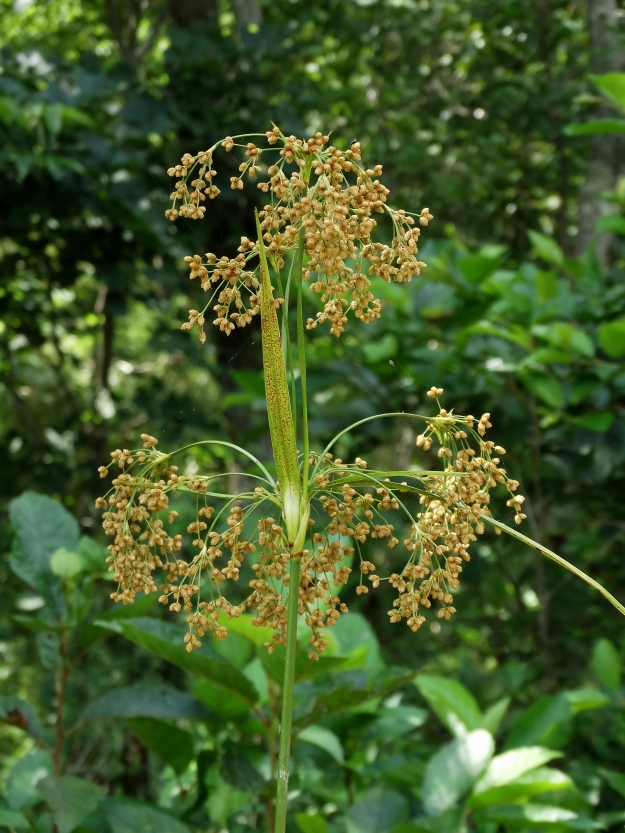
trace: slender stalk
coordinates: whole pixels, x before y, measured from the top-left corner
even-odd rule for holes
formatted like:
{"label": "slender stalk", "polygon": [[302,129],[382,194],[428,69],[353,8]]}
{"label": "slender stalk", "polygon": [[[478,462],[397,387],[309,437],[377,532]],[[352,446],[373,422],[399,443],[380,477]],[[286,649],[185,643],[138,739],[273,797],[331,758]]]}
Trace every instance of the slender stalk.
{"label": "slender stalk", "polygon": [[302,500],[305,504],[308,496],[309,448],[307,402],[307,377],[304,324],[303,319],[303,260],[305,244],[305,231],[303,227],[299,232],[298,247],[296,252],[294,266],[297,283],[297,330],[298,354],[302,400],[302,427],[303,449],[302,479],[303,483]]}
{"label": "slender stalk", "polygon": [[282,714],[280,726],[280,745],[278,767],[278,776],[274,833],[285,833],[286,827],[289,769],[292,730],[293,696],[297,642],[298,592],[299,585],[301,556],[291,557],[289,575],[289,592],[287,616],[286,650],[285,667],[282,695]]}

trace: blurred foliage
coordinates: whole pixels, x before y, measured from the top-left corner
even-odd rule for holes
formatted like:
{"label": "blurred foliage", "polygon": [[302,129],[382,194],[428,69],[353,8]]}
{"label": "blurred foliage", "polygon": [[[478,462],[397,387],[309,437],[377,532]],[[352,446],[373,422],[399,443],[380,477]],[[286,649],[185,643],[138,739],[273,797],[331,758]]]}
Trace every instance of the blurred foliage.
{"label": "blurred foliage", "polygon": [[[193,664],[178,649],[178,635],[151,610],[149,597],[133,608],[109,608],[94,498],[100,490],[96,470],[115,446],[134,447],[146,429],[170,448],[198,439],[227,437],[269,456],[257,328],[198,344],[178,329],[195,301],[181,257],[196,251],[232,252],[249,227],[255,193],[224,190],[202,223],[173,226],[163,217],[170,185],[164,170],[187,150],[195,152],[228,133],[266,129],[272,119],[286,131],[329,130],[343,148],[357,136],[367,163],[383,163],[395,206],[430,207],[436,219],[423,237],[427,271],[409,286],[380,285],[384,317],[367,328],[353,326],[338,342],[320,329],[310,335],[311,420],[317,446],[347,423],[377,412],[425,409],[430,384],[445,387],[444,405],[470,413],[492,412],[493,437],[508,449],[509,471],[522,481],[531,533],[615,591],[624,586],[622,501],[625,447],[624,182],[610,196],[616,213],[598,220],[597,230],[613,234],[608,264],[575,249],[578,197],[593,138],[585,113],[597,87],[621,115],[618,78],[591,75],[585,2],[530,3],[437,0],[293,2],[143,3],[2,0],[0,90],[0,437],[3,465],[0,493],[2,701],[0,827],[92,831],[262,829],[270,803],[279,668],[245,631],[206,648]],[[301,662],[293,817],[302,833],[435,831],[559,830],[623,824],[622,621],[593,591],[517,544],[486,535],[466,571],[455,618],[412,635],[388,624],[386,595],[344,593],[352,612],[338,623],[333,651],[313,670]],[[388,422],[367,424],[336,451],[390,469],[423,462],[410,429]],[[235,461],[201,453],[184,461],[190,474],[199,466],[239,473]],[[381,565],[388,554],[371,547],[368,558]]]}

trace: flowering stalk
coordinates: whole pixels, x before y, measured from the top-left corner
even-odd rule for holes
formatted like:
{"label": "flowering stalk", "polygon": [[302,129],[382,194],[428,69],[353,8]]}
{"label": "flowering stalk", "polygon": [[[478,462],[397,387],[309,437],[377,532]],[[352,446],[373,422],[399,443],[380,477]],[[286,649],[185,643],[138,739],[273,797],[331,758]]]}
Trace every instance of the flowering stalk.
{"label": "flowering stalk", "polygon": [[[243,147],[245,157],[229,184],[237,191],[263,171],[268,177],[257,185],[271,200],[256,216],[256,241],[243,237],[235,258],[195,255],[184,258],[209,298],[202,310],[190,310],[184,330],[199,328],[200,341],[205,342],[204,323],[209,307],[215,314],[214,324],[226,335],[260,315],[268,419],[276,477],[253,455],[234,444],[211,440],[247,457],[256,469],[247,475],[254,486],[234,496],[220,489],[223,472],[180,476],[173,460],[184,449],[168,454],[156,450],[156,438],[143,434],[143,449],[118,449],[100,473],[105,478],[111,465],[121,470],[106,497],[98,498],[106,532],[113,537],[108,562],[119,587],[111,596],[122,603],[132,602],[137,592],[160,592],[159,602],[187,615],[186,650],[197,649],[206,633],[227,637],[227,620],[254,611],[253,624],[274,629],[267,651],[284,644],[286,653],[283,689],[275,833],[285,833],[298,616],[303,615],[311,632],[309,658],[315,661],[328,644],[323,632],[349,610],[336,589],[348,583],[353,555],[360,571],[359,596],[386,581],[397,592],[388,616],[416,631],[426,622],[424,614],[437,602],[439,618],[449,619],[455,613],[454,598],[470,547],[489,524],[542,552],[595,587],[623,614],[625,607],[575,566],[493,517],[491,500],[502,485],[516,526],[526,518],[518,482],[509,476],[501,461],[506,450],[486,437],[491,417],[454,414],[440,405],[441,388],[433,387],[426,394],[438,406],[435,415],[395,413],[368,417],[341,431],[320,454],[309,450],[307,408],[305,331],[327,323],[337,338],[344,331],[349,313],[365,324],[381,316],[381,302],[373,296],[374,279],[406,283],[426,265],[417,259],[420,232],[433,218],[426,207],[418,215],[388,206],[381,166],[361,167],[359,143],[342,152],[320,133],[305,141],[274,128],[265,134],[268,147],[260,148],[248,137],[228,137],[220,144],[229,153]],[[361,456],[346,464],[331,451],[342,436],[372,419],[417,419],[425,425],[416,442],[422,453],[436,447],[441,470],[371,471]],[[178,178],[167,217],[202,218],[203,201],[219,196],[212,159],[220,143],[194,156],[187,154],[168,173]],[[166,531],[177,519],[169,498],[181,492],[195,495],[197,517],[187,528],[197,552],[189,561],[182,559],[183,537]],[[380,576],[363,549],[373,539],[395,550],[403,537],[404,564],[388,576]],[[225,582],[238,581],[244,559],[251,561],[250,594],[234,605],[220,591]],[[288,299],[296,291],[296,338],[301,400],[297,402]],[[304,323],[303,282],[321,299],[322,309]],[[376,214],[386,214],[394,231],[389,243],[376,240]],[[285,285],[280,273],[289,257],[292,269]],[[303,454],[298,456],[296,432],[300,423]],[[267,166],[261,160],[266,153],[279,157]],[[153,576],[157,570],[163,577],[158,587]]]}

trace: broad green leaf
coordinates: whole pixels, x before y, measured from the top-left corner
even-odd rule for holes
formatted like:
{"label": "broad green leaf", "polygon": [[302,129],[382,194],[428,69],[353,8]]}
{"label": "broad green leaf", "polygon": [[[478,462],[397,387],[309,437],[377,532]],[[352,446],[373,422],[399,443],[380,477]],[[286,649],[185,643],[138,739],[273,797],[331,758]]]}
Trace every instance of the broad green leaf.
{"label": "broad green leaf", "polygon": [[[608,215],[598,219],[595,225],[597,232],[609,232],[621,234],[625,234],[625,217],[621,215]],[[625,126],[625,121],[623,123]]]}
{"label": "broad green leaf", "polygon": [[401,825],[393,829],[392,833],[467,833],[468,829],[465,816],[465,808],[461,806],[456,808],[452,808],[435,817],[422,816],[418,817],[409,823]]}
{"label": "broad green leaf", "polygon": [[369,364],[373,364],[393,358],[397,354],[398,346],[397,338],[392,333],[388,333],[381,338],[364,344],[362,349],[366,360]]}
{"label": "broad green leaf", "polygon": [[621,681],[622,667],[620,655],[613,643],[608,639],[604,637],[596,641],[593,648],[590,665],[597,678],[606,688],[614,690],[619,688]]}
{"label": "broad green leaf", "polygon": [[521,714],[514,724],[506,741],[506,748],[511,749],[519,747],[526,747],[548,742],[553,742],[558,730],[572,718],[571,706],[565,696],[561,695],[555,696],[544,696],[535,701],[528,709]]}
{"label": "broad green leaf", "polygon": [[418,675],[414,683],[435,713],[456,737],[462,737],[469,732],[482,727],[483,723],[483,717],[475,699],[465,686],[454,680],[436,676],[424,675]]}
{"label": "broad green leaf", "polygon": [[181,774],[187,769],[193,757],[194,747],[192,735],[187,731],[169,723],[151,718],[140,717],[127,719],[127,723],[132,733],[146,748],[171,766],[176,773]]}
{"label": "broad green leaf", "polygon": [[562,386],[558,380],[552,376],[544,374],[539,374],[535,372],[526,372],[521,375],[521,379],[527,388],[539,398],[543,402],[550,407],[557,410],[561,409],[564,405],[565,400]]}
{"label": "broad green leaf", "polygon": [[492,787],[470,797],[468,804],[470,808],[476,810],[484,807],[512,803],[523,803],[541,793],[575,789],[575,785],[568,775],[557,770],[544,767],[540,767],[524,774],[510,782],[502,785]]}
{"label": "broad green leaf", "polygon": [[198,701],[206,706],[219,717],[228,720],[242,717],[248,714],[252,705],[250,698],[242,696],[235,691],[227,691],[221,686],[215,684],[211,681],[205,680],[198,680],[193,683],[193,694]]}
{"label": "broad green leaf", "polygon": [[494,736],[496,736],[498,730],[501,722],[506,713],[510,703],[510,697],[505,696],[488,708],[484,714],[482,726]]}
{"label": "broad green leaf", "polygon": [[392,739],[406,736],[417,728],[421,726],[427,721],[428,713],[425,709],[410,706],[384,707],[378,713],[380,718],[376,721],[375,728],[376,736],[386,739]]}
{"label": "broad green leaf", "polygon": [[619,72],[614,72],[593,76],[593,81],[605,95],[621,107],[625,107],[625,73]]}
{"label": "broad green leaf", "polygon": [[9,806],[16,811],[31,807],[41,800],[41,796],[37,790],[37,783],[52,774],[54,767],[51,755],[44,751],[34,751],[19,759],[14,765],[8,777],[6,790]]}
{"label": "broad green leaf", "polygon": [[570,136],[582,136],[600,134],[614,134],[625,133],[625,119],[611,118],[598,119],[583,123],[578,124],[574,123],[565,126],[564,133]]}
{"label": "broad green leaf", "polygon": [[0,720],[25,731],[37,738],[41,739],[42,735],[42,731],[36,714],[33,708],[21,698],[9,695],[0,695]]}
{"label": "broad green leaf", "polygon": [[592,358],[595,352],[594,343],[588,334],[582,329],[567,322],[558,321],[547,325],[535,325],[532,329],[535,334],[550,341],[554,346],[580,354],[588,358]]}
{"label": "broad green leaf", "polygon": [[602,769],[599,770],[602,777],[609,785],[613,789],[621,795],[621,797],[625,798],[625,774]]}
{"label": "broad green leaf", "polygon": [[223,696],[237,695],[252,705],[258,697],[256,689],[243,673],[220,657],[215,657],[205,645],[191,653],[187,652],[182,642],[182,633],[175,625],[160,620],[148,618],[140,618],[117,621],[98,620],[97,624],[121,634],[126,638],[161,658],[195,675],[209,680],[214,687],[222,690]]}
{"label": "broad green leaf", "polygon": [[209,792],[206,807],[211,820],[217,825],[219,830],[223,828],[227,829],[226,824],[229,818],[243,806],[249,802],[250,798],[249,794],[235,788],[221,778],[218,778],[215,784],[209,782]]}
{"label": "broad green leaf", "polygon": [[528,235],[533,249],[542,259],[557,266],[562,266],[564,261],[564,255],[561,248],[557,242],[552,238],[535,231],[528,231]]}
{"label": "broad green leaf", "polygon": [[618,359],[625,356],[625,318],[619,318],[601,325],[598,330],[598,337],[600,345],[606,354],[612,358]]}
{"label": "broad green leaf", "polygon": [[75,552],[70,551],[64,547],[59,547],[52,554],[50,560],[50,568],[53,574],[58,577],[64,579],[71,579],[85,570],[87,566],[79,554]]}
{"label": "broad green leaf", "polygon": [[573,714],[586,710],[604,707],[610,704],[610,700],[603,692],[590,688],[581,688],[568,691],[562,693],[568,702]]}
{"label": "broad green leaf", "polygon": [[339,738],[331,731],[325,728],[318,726],[311,726],[298,733],[297,739],[309,743],[318,747],[325,751],[340,764],[344,764],[344,752]]}
{"label": "broad green leaf", "polygon": [[600,433],[605,433],[612,425],[615,418],[615,413],[608,411],[598,411],[600,412],[586,414],[572,419],[572,422],[580,427]]}
{"label": "broad green leaf", "polygon": [[341,616],[331,630],[332,635],[336,638],[342,655],[346,657],[362,647],[367,647],[366,660],[364,664],[364,668],[373,668],[379,663],[380,646],[376,635],[368,621],[361,613],[351,612]]}
{"label": "broad green leaf", "polygon": [[327,823],[324,817],[318,814],[310,815],[306,813],[296,813],[295,820],[301,833],[328,833],[328,828]]}
{"label": "broad green leaf", "polygon": [[492,274],[499,265],[501,261],[500,257],[495,258],[486,256],[482,254],[472,254],[458,258],[456,262],[463,275],[469,283],[474,284],[480,283]]}
{"label": "broad green leaf", "polygon": [[242,636],[232,631],[225,639],[219,640],[211,636],[209,642],[211,651],[219,655],[239,670],[243,670],[256,653],[255,645],[246,637]]}
{"label": "broad green leaf", "polygon": [[106,693],[89,705],[81,715],[81,721],[108,718],[124,718],[147,717],[157,719],[211,719],[211,713],[207,708],[190,695],[177,689],[165,686],[136,685],[112,690]]}
{"label": "broad green leaf", "polygon": [[602,825],[585,816],[579,815],[573,811],[564,808],[535,804],[527,804],[523,805],[507,805],[490,807],[475,813],[475,821],[479,824],[493,822],[508,825],[514,828],[527,828],[532,830],[569,829],[585,830],[600,829]]}
{"label": "broad green leaf", "polygon": [[236,743],[229,740],[224,743],[221,765],[221,774],[225,782],[239,791],[250,794],[257,794],[265,784],[265,780],[252,763],[240,742]]}
{"label": "broad green leaf", "polygon": [[375,788],[365,795],[350,808],[347,815],[347,833],[388,833],[396,826],[407,820],[408,812],[408,801],[400,794],[380,788]]}
{"label": "broad green leaf", "polygon": [[[230,620],[225,613],[220,612],[220,624],[226,626],[229,631],[245,638],[257,646],[262,646],[266,642],[271,640],[273,633],[272,628],[265,626],[258,626],[253,623],[260,621],[256,617],[249,614],[243,614]],[[227,646],[227,639],[223,644]]]}
{"label": "broad green leaf", "polygon": [[110,827],[112,833],[189,833],[189,828],[178,819],[169,814],[164,810],[131,799],[117,798],[106,798],[101,803],[101,809]]}
{"label": "broad green leaf", "polygon": [[25,817],[18,813],[12,810],[0,808],[0,829],[5,827],[15,829],[31,829],[31,825]]}
{"label": "broad green leaf", "polygon": [[537,768],[561,755],[561,753],[541,747],[523,747],[510,750],[494,757],[490,762],[488,767],[474,788],[474,793],[478,794],[494,787],[503,785],[518,778],[527,772]]}
{"label": "broad green leaf", "polygon": [[60,667],[62,662],[60,647],[60,639],[57,633],[51,632],[41,632],[36,635],[36,643],[41,666],[46,670],[53,671]]}
{"label": "broad green leaf", "polygon": [[97,619],[89,622],[79,630],[78,636],[82,645],[90,646],[99,640],[111,636],[112,632],[111,627],[106,626],[106,622],[113,622],[125,619],[135,619],[149,616],[157,602],[157,593],[140,594],[131,605],[124,605],[118,604],[106,611],[97,615]]}
{"label": "broad green leaf", "polygon": [[65,610],[58,580],[53,575],[50,564],[51,555],[60,547],[64,547],[71,551],[76,551],[79,546],[79,530],[77,522],[61,504],[44,495],[26,492],[19,497],[11,501],[9,506],[10,520],[16,532],[16,539],[10,562],[11,568],[16,575],[34,588],[59,611]]}
{"label": "broad green leaf", "polygon": [[444,746],[433,756],[427,767],[422,789],[424,810],[428,815],[435,816],[457,805],[459,801],[474,785],[491,760],[494,750],[494,742],[491,734],[481,728]]}
{"label": "broad green leaf", "polygon": [[[331,672],[336,672],[342,669],[348,662],[348,658],[322,655],[317,661],[309,659],[307,650],[299,650],[296,656],[295,669],[295,683],[301,682]],[[286,654],[284,646],[278,645],[270,655],[267,651],[260,651],[260,660],[268,676],[281,686],[284,679],[284,667]]]}
{"label": "broad green leaf", "polygon": [[69,833],[77,827],[97,806],[100,793],[98,787],[89,781],[71,776],[52,777],[48,776],[38,782],[37,788],[52,812],[57,827],[58,833]]}
{"label": "broad green leaf", "polygon": [[358,686],[350,681],[350,674],[345,675],[346,682],[337,679],[337,686],[333,691],[319,696],[306,706],[307,710],[294,721],[298,731],[324,721],[335,715],[345,712],[378,698],[386,698],[413,680],[415,672],[401,673],[394,673],[387,668],[383,674]]}
{"label": "broad green leaf", "polygon": [[536,287],[539,299],[543,304],[557,296],[558,290],[558,282],[557,277],[552,271],[539,271],[535,277]]}

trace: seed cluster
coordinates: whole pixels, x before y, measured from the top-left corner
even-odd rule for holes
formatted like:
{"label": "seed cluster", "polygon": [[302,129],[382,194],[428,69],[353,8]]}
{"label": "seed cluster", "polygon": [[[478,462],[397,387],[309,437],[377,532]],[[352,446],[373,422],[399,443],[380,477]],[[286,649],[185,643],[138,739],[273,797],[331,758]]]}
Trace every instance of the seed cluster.
{"label": "seed cluster", "polygon": [[[484,516],[490,516],[491,491],[500,483],[509,491],[508,503],[518,524],[527,516],[522,512],[523,496],[516,494],[519,483],[509,478],[500,461],[506,450],[484,437],[491,426],[489,413],[478,418],[456,415],[440,407],[437,416],[425,418],[426,430],[417,437],[417,447],[427,451],[436,443],[443,468],[440,473],[402,474],[405,478],[401,483],[369,468],[361,457],[349,465],[331,454],[310,456],[311,546],[301,554],[299,609],[312,631],[310,657],[316,659],[329,642],[323,632],[348,610],[337,589],[349,582],[352,558],[357,555],[360,577],[355,593],[362,594],[386,581],[398,592],[389,615],[391,622],[405,621],[414,632],[425,622],[423,611],[439,601],[438,616],[448,620],[455,611],[453,594],[459,587],[463,563],[470,560],[469,547],[484,530]],[[179,476],[171,456],[157,451],[155,438],[144,434],[142,450],[114,450],[111,465],[99,469],[103,478],[113,466],[121,470],[106,497],[98,498],[96,505],[104,509],[103,522],[106,533],[114,538],[107,561],[119,586],[111,598],[127,605],[138,592],[159,592],[159,602],[187,615],[186,650],[197,648],[207,631],[222,639],[228,634],[224,619],[240,616],[245,611],[255,612],[254,624],[273,628],[273,639],[265,643],[269,650],[286,641],[289,547],[283,527],[270,514],[281,501],[279,485],[273,491],[263,486],[233,497],[212,492],[212,482],[221,475]],[[165,524],[174,525],[178,514],[168,506],[171,492],[186,492],[196,495],[196,519],[186,527],[196,553],[188,562],[178,556],[183,547],[182,535],[166,532]],[[366,541],[394,550],[402,541],[408,556],[401,570],[382,577],[363,551]],[[236,605],[221,594],[224,583],[239,580],[244,559],[251,559],[250,594]],[[432,388],[427,394],[438,401],[442,388]],[[207,500],[219,499],[224,505],[217,511]],[[162,582],[157,586],[153,574],[162,572]],[[409,508],[418,499],[417,513]]]}
{"label": "seed cluster", "polygon": [[[253,181],[261,173],[267,177],[258,183],[258,188],[272,199],[259,213],[264,245],[270,262],[277,275],[284,266],[287,253],[296,249],[301,233],[308,261],[303,275],[311,290],[319,295],[324,308],[306,322],[309,330],[329,321],[331,333],[338,337],[344,330],[349,310],[365,324],[380,317],[381,303],[371,291],[373,275],[386,281],[409,282],[426,264],[418,259],[419,228],[434,218],[427,207],[417,214],[391,208],[387,203],[388,189],[381,183],[382,165],[367,169],[361,166],[360,143],[354,142],[345,152],[329,144],[329,138],[319,132],[307,140],[285,135],[276,127],[264,134],[268,146],[260,149],[248,136],[228,137],[220,144],[228,152],[243,147],[245,158],[239,167],[239,174],[230,178],[231,189],[242,190],[246,176]],[[237,256],[231,258],[210,253],[185,257],[192,279],[199,278],[202,289],[212,295],[202,311],[192,310],[182,328],[188,330],[199,327],[201,341],[205,341],[204,322],[209,307],[216,315],[212,322],[228,335],[235,327],[245,327],[258,312],[259,241],[242,237]],[[185,153],[180,164],[167,170],[170,176],[179,178],[171,195],[173,206],[165,212],[172,221],[178,217],[201,219],[206,211],[202,203],[220,194],[213,182],[217,172],[213,167],[213,156],[220,143],[194,156]],[[372,235],[377,225],[374,213],[389,214],[394,231],[390,243],[373,242]],[[270,164],[261,163],[261,156],[268,153],[278,157]]]}

